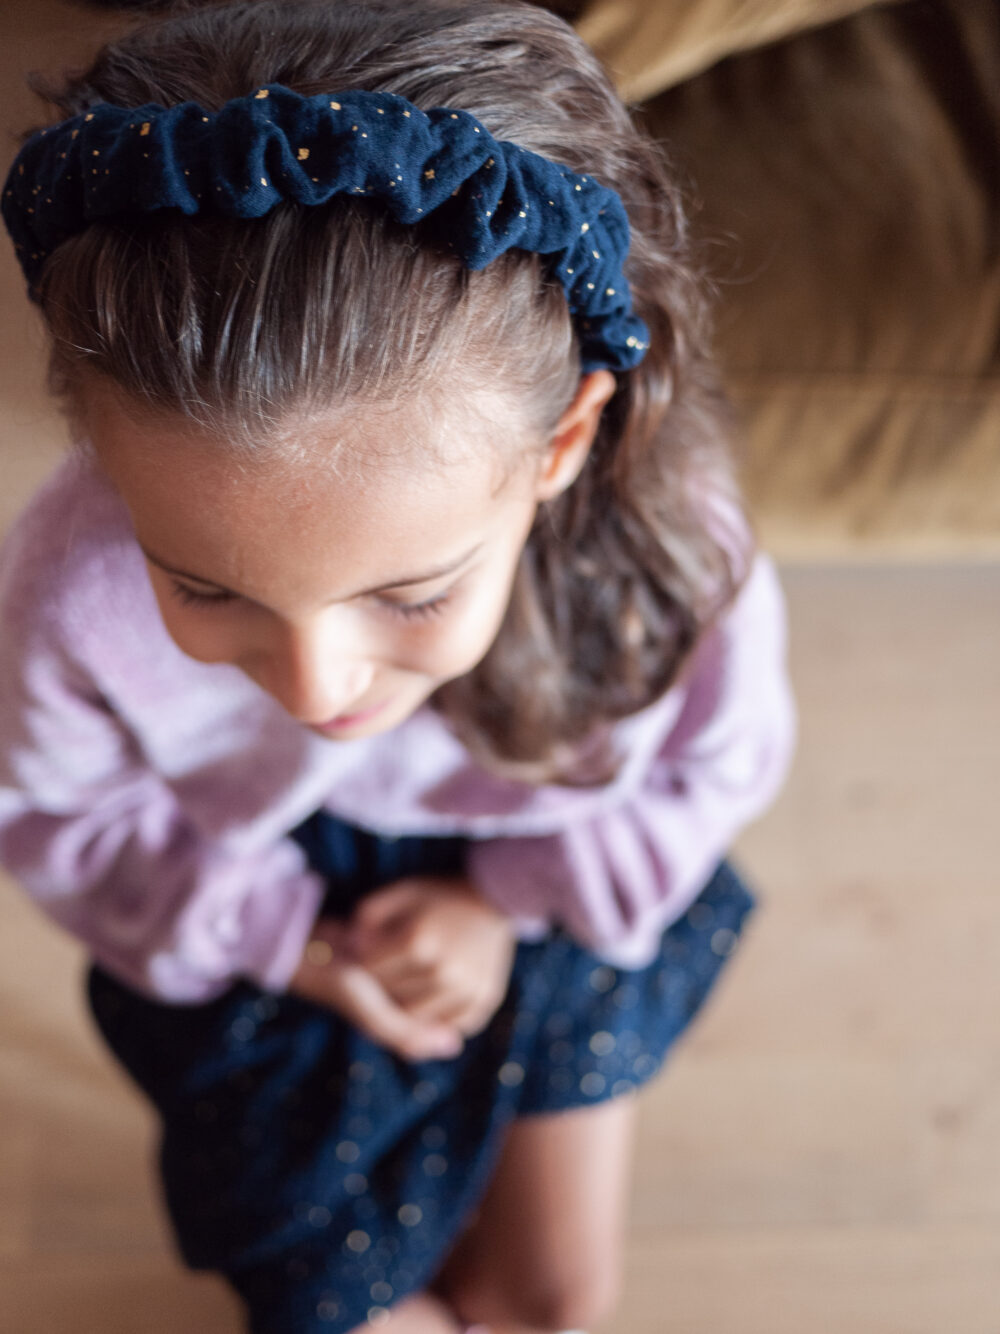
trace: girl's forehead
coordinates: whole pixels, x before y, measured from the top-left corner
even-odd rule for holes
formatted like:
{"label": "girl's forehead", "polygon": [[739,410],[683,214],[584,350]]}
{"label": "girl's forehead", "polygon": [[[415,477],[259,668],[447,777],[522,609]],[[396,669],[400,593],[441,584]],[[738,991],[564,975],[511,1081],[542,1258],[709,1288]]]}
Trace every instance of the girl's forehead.
{"label": "girl's forehead", "polygon": [[168,484],[170,471],[190,475],[194,470],[215,493],[261,486],[286,505],[302,504],[319,490],[391,494],[401,490],[412,496],[460,488],[498,498],[529,475],[538,444],[518,417],[515,405],[492,393],[444,399],[425,393],[402,402],[352,403],[281,422],[268,438],[255,443],[229,438],[224,430],[200,425],[180,414],[152,413],[99,382],[86,387],[79,398],[84,433],[102,461],[111,457],[133,475],[155,474]]}
{"label": "girl's forehead", "polygon": [[[344,424],[339,417],[304,424],[295,449],[249,461],[203,432],[192,431],[186,423],[137,419],[115,401],[93,400],[85,423],[98,460],[129,509],[141,544],[160,560],[224,586],[265,592],[276,579],[284,584],[337,570],[337,589],[379,583],[450,558],[475,543],[501,539],[511,523],[520,527],[528,516],[532,493],[522,469],[513,483],[497,492],[494,442],[460,440],[450,455],[451,440],[438,435],[428,442],[430,458],[422,459],[421,413],[407,417],[383,411]],[[324,430],[329,431],[330,449],[324,453]]]}

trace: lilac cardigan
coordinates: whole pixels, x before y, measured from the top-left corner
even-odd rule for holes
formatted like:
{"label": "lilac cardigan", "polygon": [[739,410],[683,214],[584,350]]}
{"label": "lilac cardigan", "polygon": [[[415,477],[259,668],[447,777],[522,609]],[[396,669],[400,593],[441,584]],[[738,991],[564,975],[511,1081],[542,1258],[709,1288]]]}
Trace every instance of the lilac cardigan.
{"label": "lilac cardigan", "polygon": [[636,968],[651,959],[663,927],[686,911],[741,828],[766,810],[784,781],[795,745],[796,713],[787,674],[785,605],[772,562],[759,553],[743,593],[721,624],[703,638],[685,682],[613,729],[627,760],[615,781],[596,789],[535,786],[492,775],[476,764],[439,714],[425,705],[389,733],[351,741],[330,741],[296,724],[277,703],[233,666],[199,664],[178,650],[162,625],[125,508],[94,467],[74,456],[60,467],[16,523],[0,554],[0,861],[54,919],[84,942],[101,965],[143,993],[177,1003],[210,1000],[242,975],[273,991],[288,986],[319,909],[325,885],[287,833],[319,807],[382,835],[460,834],[470,838],[466,872],[482,894],[513,917],[521,939],[537,938],[555,922],[614,964]]}

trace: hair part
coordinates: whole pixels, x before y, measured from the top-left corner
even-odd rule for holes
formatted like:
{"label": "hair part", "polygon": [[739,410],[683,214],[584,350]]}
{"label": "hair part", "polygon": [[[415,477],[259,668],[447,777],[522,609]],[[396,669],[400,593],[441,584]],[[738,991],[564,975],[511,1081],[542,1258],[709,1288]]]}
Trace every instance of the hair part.
{"label": "hair part", "polygon": [[[239,0],[157,19],[104,48],[91,68],[43,91],[65,117],[104,101],[127,107],[194,100],[211,110],[266,83],[282,83],[305,96],[355,88],[397,93],[425,110],[442,104],[470,111],[499,139],[511,140],[618,190],[629,216],[633,239],[625,268],[636,312],[651,331],[651,347],[639,367],[621,374],[583,470],[566,492],[541,507],[519,563],[508,613],[488,654],[470,673],[441,687],[431,699],[481,763],[528,782],[607,782],[619,760],[607,745],[583,774],[578,757],[595,736],[658,699],[678,678],[698,642],[736,595],[750,564],[749,533],[736,479],[732,422],[709,358],[707,309],[679,194],[661,150],[638,131],[595,57],[562,19],[523,0],[429,0],[404,6],[389,0]],[[474,273],[450,255],[435,219],[405,228],[369,201],[340,197],[319,208],[283,203],[263,219],[185,218],[173,213],[97,224],[61,245],[44,266],[38,297],[52,337],[52,385],[68,404],[88,377],[104,377],[145,413],[184,417],[246,459],[279,449],[288,424],[348,403],[401,402],[466,387],[500,389],[542,440],[549,436],[580,382],[579,352],[564,294],[538,256],[512,251]]]}

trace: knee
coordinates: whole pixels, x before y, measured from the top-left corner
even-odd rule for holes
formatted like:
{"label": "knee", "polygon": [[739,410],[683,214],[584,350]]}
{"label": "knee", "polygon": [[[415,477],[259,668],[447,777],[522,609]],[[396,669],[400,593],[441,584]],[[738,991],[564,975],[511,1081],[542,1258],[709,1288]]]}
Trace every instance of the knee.
{"label": "knee", "polygon": [[601,1276],[589,1274],[576,1276],[573,1281],[545,1283],[512,1295],[513,1318],[535,1329],[547,1331],[561,1331],[592,1328],[604,1322],[614,1313],[619,1300],[620,1286]]}
{"label": "knee", "polygon": [[462,1318],[473,1322],[522,1325],[536,1331],[558,1331],[593,1327],[607,1320],[614,1312],[620,1299],[621,1281],[610,1263],[586,1268],[568,1268],[564,1271],[519,1275],[515,1281],[500,1285],[491,1283],[485,1288],[474,1280],[457,1285],[449,1296]]}

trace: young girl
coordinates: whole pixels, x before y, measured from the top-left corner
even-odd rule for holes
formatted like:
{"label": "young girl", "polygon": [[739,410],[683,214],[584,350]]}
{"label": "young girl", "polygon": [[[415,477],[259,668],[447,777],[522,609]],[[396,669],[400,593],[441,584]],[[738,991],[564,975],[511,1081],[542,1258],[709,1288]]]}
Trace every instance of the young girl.
{"label": "young girl", "polygon": [[526,1334],[604,1319],[616,1290],[636,1098],[704,1000],[755,901],[724,856],[736,833],[770,804],[787,771],[795,736],[780,585],[743,517],[678,200],[657,150],[638,134],[595,60],[560,18],[523,3],[281,2],[197,8],[150,24],[103,50],[92,69],[48,91],[61,117],[26,142],[3,191],[4,216],[51,337],[53,379],[78,445],[19,521],[3,550],[0,652],[0,859],[49,913],[90,947],[88,998],[101,1033],[161,1114],[165,1203],[185,1262],[224,1274],[246,1302],[252,1334],[341,1334],[383,1324],[399,1334]]}

